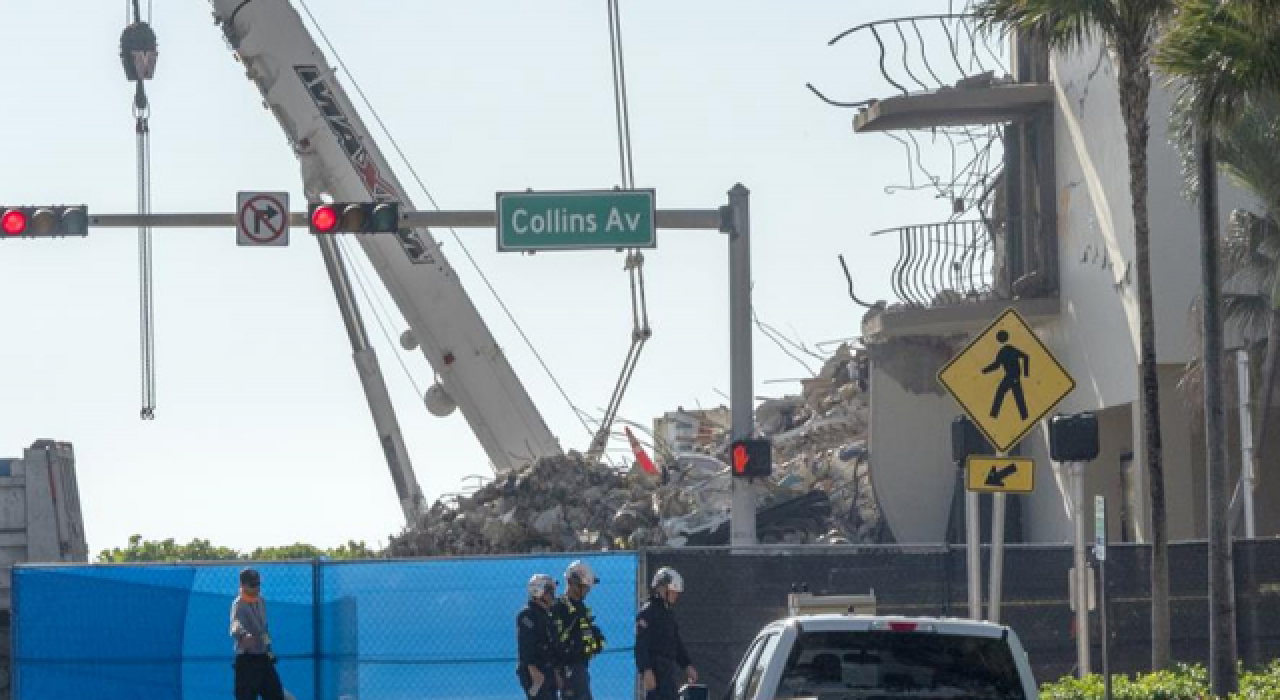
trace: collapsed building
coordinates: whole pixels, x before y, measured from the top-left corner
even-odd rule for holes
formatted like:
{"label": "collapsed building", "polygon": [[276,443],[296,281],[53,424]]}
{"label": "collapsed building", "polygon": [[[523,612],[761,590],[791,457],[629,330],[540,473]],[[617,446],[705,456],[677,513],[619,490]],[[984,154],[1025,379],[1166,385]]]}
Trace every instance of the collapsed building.
{"label": "collapsed building", "polygon": [[[694,438],[674,446],[662,438],[661,423],[671,420],[672,413],[658,419],[653,444],[660,465],[651,472],[636,463],[625,469],[590,461],[578,453],[536,461],[497,478],[471,492],[438,499],[412,527],[390,538],[389,556],[492,554],[728,544],[732,481],[728,459],[730,441],[725,410],[700,413],[704,419],[693,431]],[[756,409],[756,431],[773,442],[773,474],[758,488],[757,527],[759,543],[816,544],[879,543],[888,536],[870,482],[866,437],[869,420],[867,356],[847,343],[837,349],[813,378],[801,382],[801,393],[762,401]]]}

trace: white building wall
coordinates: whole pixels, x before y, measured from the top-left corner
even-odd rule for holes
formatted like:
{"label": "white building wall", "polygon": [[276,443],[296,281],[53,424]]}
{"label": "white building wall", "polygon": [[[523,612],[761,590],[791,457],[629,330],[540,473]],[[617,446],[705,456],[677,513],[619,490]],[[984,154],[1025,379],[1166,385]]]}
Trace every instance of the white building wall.
{"label": "white building wall", "polygon": [[[1049,329],[1052,344],[1081,386],[1062,406],[1064,411],[1095,409],[1136,401],[1138,394],[1138,331],[1137,284],[1127,157],[1113,62],[1099,43],[1077,51],[1055,55],[1051,69],[1057,97],[1055,121],[1061,297],[1064,309],[1060,322]],[[1169,113],[1176,95],[1160,75],[1153,80],[1148,150],[1153,292],[1159,363],[1184,365],[1198,352],[1199,336],[1191,308],[1200,291],[1199,232],[1197,206],[1185,198],[1180,157],[1169,140]],[[1220,208],[1223,227],[1234,207],[1253,206],[1251,198],[1225,178],[1220,178]]]}
{"label": "white building wall", "polygon": [[962,411],[948,394],[912,394],[873,363],[870,378],[871,403],[873,407],[869,434],[870,478],[881,511],[898,543],[945,543],[948,519],[955,486],[956,469],[951,461],[950,424]]}

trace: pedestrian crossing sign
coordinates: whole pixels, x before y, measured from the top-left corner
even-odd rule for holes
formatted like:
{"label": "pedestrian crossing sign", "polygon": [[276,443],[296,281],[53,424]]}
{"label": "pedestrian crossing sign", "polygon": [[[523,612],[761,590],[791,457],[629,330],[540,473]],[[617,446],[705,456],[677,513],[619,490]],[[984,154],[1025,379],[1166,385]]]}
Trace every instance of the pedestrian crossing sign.
{"label": "pedestrian crossing sign", "polygon": [[1075,387],[1075,382],[1017,311],[1010,307],[937,373],[939,382],[956,400],[995,449],[1003,453],[1011,449]]}

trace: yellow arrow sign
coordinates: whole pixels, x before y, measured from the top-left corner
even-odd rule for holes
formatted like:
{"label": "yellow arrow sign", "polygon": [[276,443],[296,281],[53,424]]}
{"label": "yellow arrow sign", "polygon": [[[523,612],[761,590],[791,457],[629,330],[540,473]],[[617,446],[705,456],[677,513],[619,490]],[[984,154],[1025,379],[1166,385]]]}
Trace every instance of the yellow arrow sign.
{"label": "yellow arrow sign", "polygon": [[1034,490],[1034,463],[1031,458],[1011,457],[969,457],[966,461],[966,487],[968,491],[985,492],[1028,493]]}
{"label": "yellow arrow sign", "polygon": [[939,372],[938,380],[958,402],[997,451],[1006,452],[1017,443],[1075,387],[1075,382],[1017,312],[1010,307]]}

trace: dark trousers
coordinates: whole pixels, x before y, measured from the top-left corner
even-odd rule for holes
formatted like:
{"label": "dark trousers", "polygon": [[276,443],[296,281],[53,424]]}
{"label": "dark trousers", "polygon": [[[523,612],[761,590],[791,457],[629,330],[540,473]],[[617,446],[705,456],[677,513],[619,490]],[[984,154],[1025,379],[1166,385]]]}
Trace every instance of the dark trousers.
{"label": "dark trousers", "polygon": [[236,657],[234,665],[234,691],[236,700],[283,700],[283,689],[272,659],[264,654],[241,654]]}
{"label": "dark trousers", "polygon": [[561,672],[565,675],[564,686],[561,692],[562,700],[593,700],[590,685],[590,675],[586,664],[574,664],[564,668]]}
{"label": "dark trousers", "polygon": [[556,681],[554,671],[549,668],[541,669],[544,674],[543,684],[536,695],[531,695],[532,678],[527,669],[522,666],[517,671],[518,679],[525,696],[533,700],[556,700]]}
{"label": "dark trousers", "polygon": [[654,690],[646,692],[646,700],[678,700],[682,677],[682,671],[674,660],[664,659],[655,659],[654,664],[654,673],[656,681],[656,686]]}

